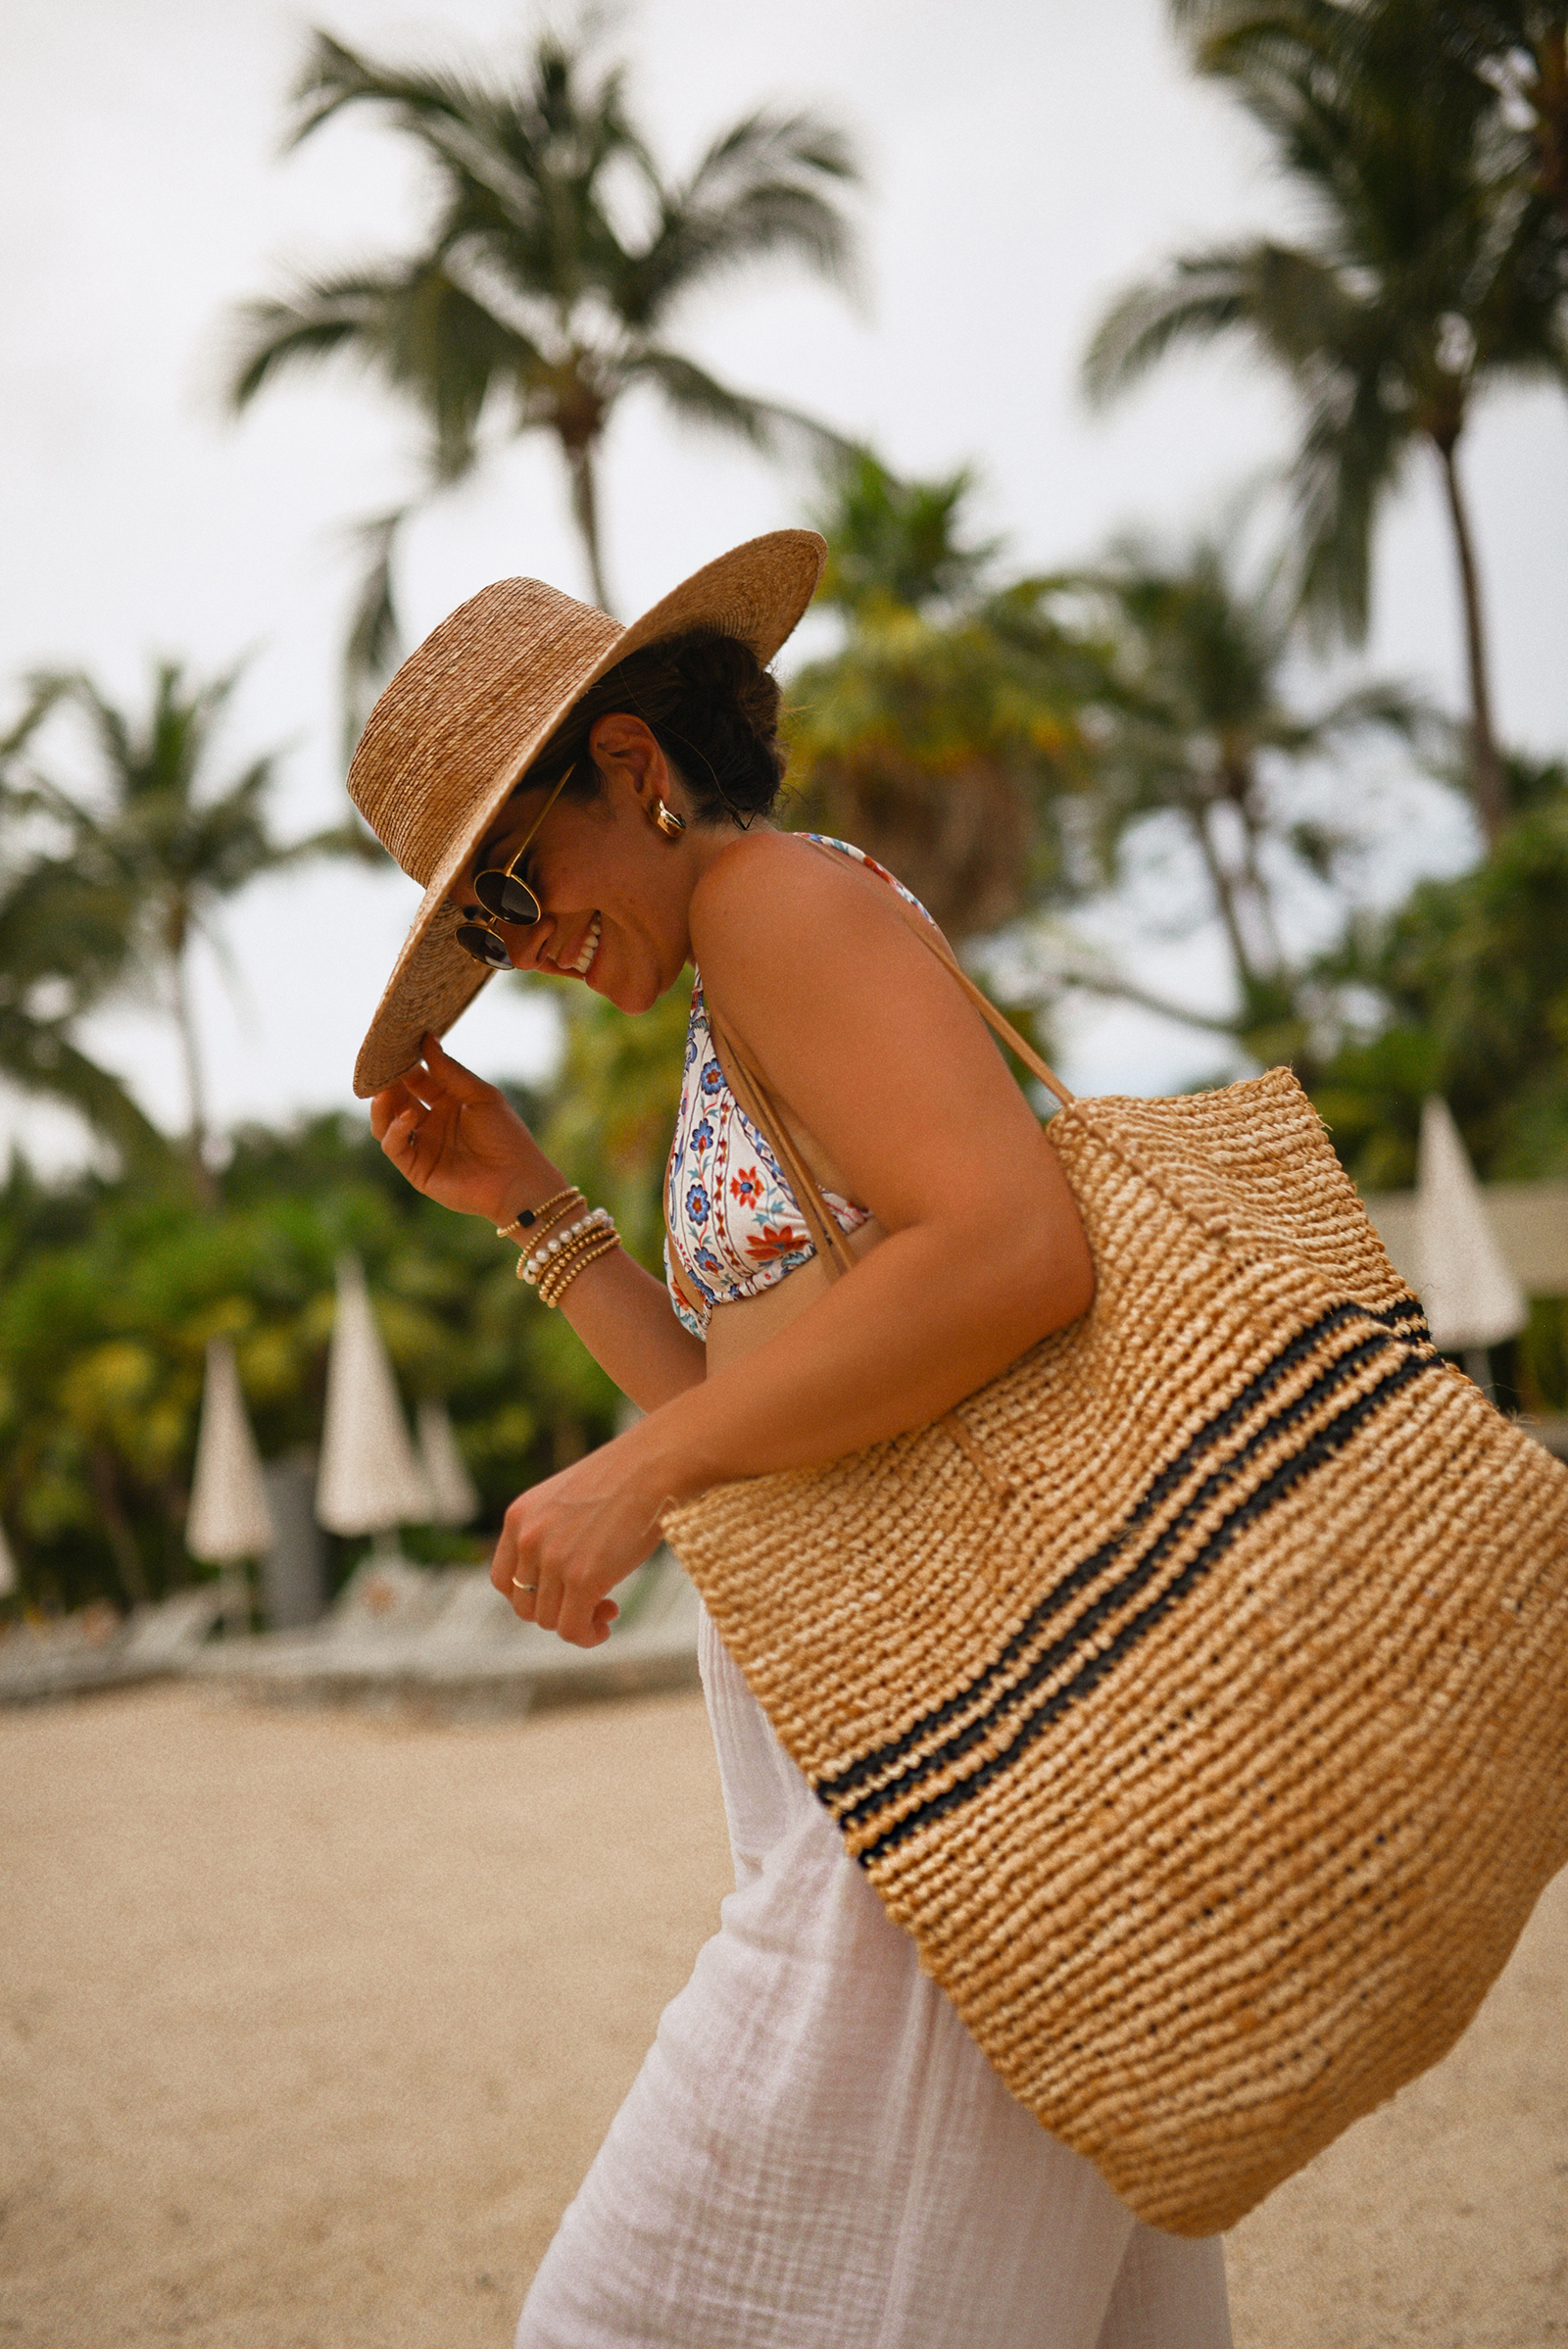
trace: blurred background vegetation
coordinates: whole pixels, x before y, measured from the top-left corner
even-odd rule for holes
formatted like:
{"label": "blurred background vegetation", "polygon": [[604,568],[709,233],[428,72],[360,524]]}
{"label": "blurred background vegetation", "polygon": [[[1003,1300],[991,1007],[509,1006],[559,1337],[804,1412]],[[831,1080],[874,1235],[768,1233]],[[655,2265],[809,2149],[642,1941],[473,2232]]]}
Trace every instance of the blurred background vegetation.
{"label": "blurred background vegetation", "polygon": [[[969,524],[973,472],[908,481],[821,420],[716,382],[666,336],[684,290],[777,254],[845,280],[856,260],[841,194],[858,176],[851,138],[832,121],[760,109],[721,131],[684,181],[659,174],[618,68],[585,34],[535,38],[512,78],[396,70],[318,32],[300,73],[291,137],[360,109],[425,153],[433,195],[427,242],[379,271],[326,272],[240,312],[229,396],[242,407],[299,367],[355,361],[406,400],[427,445],[426,499],[481,462],[484,426],[555,437],[592,575],[604,589],[596,456],[614,403],[634,381],[655,383],[676,415],[811,467],[799,507],[831,548],[820,603],[836,633],[786,679],[791,766],[784,821],[856,840],[907,881],[1044,1047],[1069,999],[1137,1002],[1211,1040],[1214,1079],[1283,1059],[1297,1067],[1363,1189],[1408,1186],[1424,1096],[1446,1096],[1483,1179],[1568,1178],[1568,765],[1511,752],[1494,706],[1478,537],[1455,457],[1477,400],[1510,374],[1568,380],[1568,7],[1559,0],[1172,0],[1191,62],[1252,115],[1315,231],[1298,245],[1249,237],[1184,254],[1108,305],[1083,361],[1089,394],[1108,401],[1185,342],[1234,338],[1288,384],[1299,430],[1274,483],[1250,485],[1183,546],[1125,536],[1088,564],[1021,577]],[[190,1578],[181,1539],[206,1342],[230,1336],[264,1457],[318,1438],[337,1254],[359,1252],[407,1400],[444,1399],[492,1524],[513,1493],[611,1432],[617,1398],[563,1324],[522,1296],[487,1226],[423,1202],[391,1171],[355,1114],[214,1136],[184,969],[194,935],[221,943],[221,906],[260,876],[320,857],[380,856],[356,824],[279,842],[268,816],[276,758],[225,771],[220,731],[234,674],[204,681],[163,662],[133,710],[68,670],[24,677],[0,748],[0,1079],[74,1108],[97,1137],[91,1169],[47,1182],[16,1155],[0,1194],[0,1512],[31,1604],[130,1603]],[[686,986],[635,1022],[578,989],[558,988],[564,1051],[552,1083],[517,1106],[652,1268],[685,1022]],[[1453,714],[1356,667],[1379,514],[1409,465],[1429,464],[1446,505],[1466,646],[1468,705]],[[80,1040],[83,1019],[117,997],[159,1003],[179,1034],[188,1092],[184,1131],[167,1135]],[[408,507],[365,523],[366,573],[343,652],[349,731],[398,657],[394,568]],[[1217,941],[1228,984],[1218,1010],[1151,994],[1105,946],[1105,911]],[[1381,853],[1446,799],[1474,818],[1470,869],[1418,883],[1391,909],[1373,885]],[[1568,1328],[1561,1300],[1539,1300],[1502,1376],[1528,1408],[1568,1409]],[[613,167],[641,174],[652,227],[639,241],[607,190]],[[1397,759],[1403,795],[1364,789],[1366,752]]]}

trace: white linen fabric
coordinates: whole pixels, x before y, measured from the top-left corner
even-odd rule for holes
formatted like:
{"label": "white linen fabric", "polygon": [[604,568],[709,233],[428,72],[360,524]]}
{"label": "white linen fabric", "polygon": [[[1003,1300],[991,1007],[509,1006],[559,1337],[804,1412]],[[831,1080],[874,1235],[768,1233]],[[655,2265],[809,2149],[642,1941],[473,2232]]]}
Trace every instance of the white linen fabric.
{"label": "white linen fabric", "polygon": [[663,2012],[655,2043],[539,2270],[519,2320],[515,2349],[1231,2349],[1221,2243],[1163,2236],[1137,2221],[1089,2164],[1048,2134],[1004,2089],[842,1844],[838,1830],[783,1749],[704,1612],[699,1651],[734,1853],[736,1885],[686,1987]]}

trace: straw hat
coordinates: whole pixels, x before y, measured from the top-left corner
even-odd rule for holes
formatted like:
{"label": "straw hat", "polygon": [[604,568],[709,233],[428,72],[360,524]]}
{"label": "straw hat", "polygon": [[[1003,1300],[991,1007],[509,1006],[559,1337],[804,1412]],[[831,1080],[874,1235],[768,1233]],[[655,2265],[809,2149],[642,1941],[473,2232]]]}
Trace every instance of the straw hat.
{"label": "straw hat", "polygon": [[363,1099],[395,1081],[416,1060],[424,1034],[444,1035],[492,975],[455,943],[460,913],[448,894],[522,775],[583,694],[622,659],[649,644],[702,630],[735,637],[765,665],[787,640],[815,591],[825,558],[824,541],[811,530],[782,530],[746,542],[700,569],[629,627],[537,580],[515,577],[488,585],[442,621],[401,667],[376,703],[350,765],[349,794],[376,836],[425,892],[358,1056],[353,1089]]}

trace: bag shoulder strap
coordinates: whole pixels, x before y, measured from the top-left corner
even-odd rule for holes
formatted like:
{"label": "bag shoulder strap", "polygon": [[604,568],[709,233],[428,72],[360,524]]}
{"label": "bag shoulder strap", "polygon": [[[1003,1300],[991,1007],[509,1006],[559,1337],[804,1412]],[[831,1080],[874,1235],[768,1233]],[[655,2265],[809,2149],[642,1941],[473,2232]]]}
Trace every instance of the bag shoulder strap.
{"label": "bag shoulder strap", "polygon": [[851,1268],[855,1258],[815,1178],[806,1162],[762,1078],[733,1031],[710,1002],[707,1006],[710,1034],[730,1087],[745,1115],[768,1145],[777,1163],[786,1175],[800,1213],[824,1260],[834,1274]]}

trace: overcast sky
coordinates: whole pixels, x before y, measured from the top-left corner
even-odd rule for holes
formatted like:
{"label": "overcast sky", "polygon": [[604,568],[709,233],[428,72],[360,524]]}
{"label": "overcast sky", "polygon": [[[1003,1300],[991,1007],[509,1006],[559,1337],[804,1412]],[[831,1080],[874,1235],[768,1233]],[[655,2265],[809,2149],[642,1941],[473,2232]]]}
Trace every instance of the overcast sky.
{"label": "overcast sky", "polygon": [[[343,527],[399,500],[413,477],[410,428],[361,378],[328,374],[278,388],[236,426],[216,399],[225,306],[276,283],[280,267],[394,251],[419,218],[419,185],[392,135],[344,122],[280,158],[286,93],[314,21],[380,53],[503,58],[539,24],[539,11],[483,0],[415,10],[349,0],[312,12],[242,0],[7,0],[1,24],[0,682],[40,663],[85,664],[119,697],[140,695],[149,654],[171,652],[205,672],[254,654],[227,743],[230,761],[287,743],[276,815],[286,833],[337,820],[342,808],[334,671],[353,568]],[[866,163],[864,293],[857,303],[782,269],[711,294],[681,321],[687,346],[730,381],[812,408],[917,474],[977,462],[986,484],[977,521],[1006,535],[1012,562],[1042,568],[1088,556],[1129,522],[1179,532],[1212,519],[1237,485],[1290,445],[1284,399],[1237,356],[1182,362],[1107,417],[1089,416],[1075,386],[1086,332],[1109,293],[1183,244],[1291,220],[1251,128],[1218,93],[1188,78],[1165,30],[1163,0],[800,0],[763,12],[721,0],[649,0],[622,15],[615,41],[633,60],[632,101],[668,170],[684,168],[718,125],[767,99],[815,105],[851,128]],[[220,1123],[348,1101],[353,1054],[417,894],[409,882],[334,870],[257,888],[225,917],[239,992],[202,955],[198,997]],[[1544,392],[1496,399],[1463,448],[1489,595],[1501,726],[1509,739],[1545,752],[1568,744],[1568,401]],[[611,588],[627,618],[726,544],[799,517],[809,488],[740,453],[673,431],[654,405],[629,405],[612,431],[602,485]],[[423,521],[410,539],[401,585],[407,626],[418,635],[484,580],[521,570],[587,593],[555,459],[546,446],[519,448]],[[1435,481],[1416,469],[1381,541],[1372,661],[1460,705],[1461,661],[1451,559]],[[1150,1090],[1206,1064],[1204,1049],[1157,1021],[1080,1016],[1066,1038],[1066,1073],[1083,1088]],[[540,1072],[551,1047],[547,1020],[498,986],[464,1022],[455,1045],[488,1074]],[[175,1055],[157,1020],[118,1012],[95,1023],[90,1040],[166,1121],[180,1114]],[[0,1096],[0,1128],[53,1159],[79,1147],[66,1121]],[[1442,866],[1463,852],[1460,827],[1436,820],[1405,851]]]}

